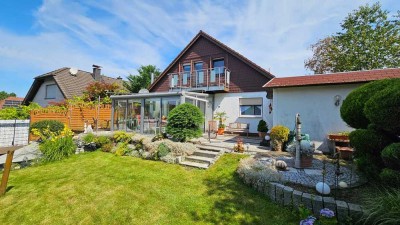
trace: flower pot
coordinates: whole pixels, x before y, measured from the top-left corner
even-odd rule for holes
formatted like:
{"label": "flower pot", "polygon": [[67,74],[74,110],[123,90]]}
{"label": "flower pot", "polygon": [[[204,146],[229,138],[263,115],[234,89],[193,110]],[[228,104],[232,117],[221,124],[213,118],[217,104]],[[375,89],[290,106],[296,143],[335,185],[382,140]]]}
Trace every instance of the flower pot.
{"label": "flower pot", "polygon": [[220,135],[224,135],[224,128],[218,128],[217,134]]}
{"label": "flower pot", "polygon": [[265,135],[266,137],[267,132],[258,132],[258,134],[262,141],[263,139],[264,141]]}
{"label": "flower pot", "polygon": [[312,164],[313,156],[311,156],[301,155],[300,160],[300,167],[305,168],[312,167]]}
{"label": "flower pot", "polygon": [[329,140],[338,141],[345,140],[345,141],[349,140],[349,136],[348,135],[340,134],[329,134],[328,137]]}

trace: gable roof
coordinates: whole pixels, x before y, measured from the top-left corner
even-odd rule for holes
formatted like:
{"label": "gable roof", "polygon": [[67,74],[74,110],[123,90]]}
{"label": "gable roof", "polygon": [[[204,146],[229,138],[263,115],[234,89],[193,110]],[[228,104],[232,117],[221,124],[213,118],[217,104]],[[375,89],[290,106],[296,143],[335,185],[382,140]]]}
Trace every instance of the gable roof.
{"label": "gable roof", "polygon": [[380,69],[360,71],[343,72],[337,73],[300,76],[289,77],[275,78],[266,83],[263,87],[268,88],[282,88],[286,87],[309,86],[322,85],[341,84],[358,83],[362,83],[377,80],[388,78],[400,78],[400,68],[391,68],[387,69]]}
{"label": "gable roof", "polygon": [[[37,92],[44,81],[48,78],[52,77],[55,81],[65,99],[69,99],[75,97],[73,96],[78,96],[82,95],[85,89],[90,83],[95,82],[95,80],[92,75],[92,73],[80,70],[78,70],[77,74],[73,75],[69,72],[71,68],[65,67],[40,75],[34,78],[34,81],[27,94],[22,104],[27,104],[32,101]],[[118,82],[122,88],[122,80],[101,75],[101,82],[111,83]]]}
{"label": "gable roof", "polygon": [[227,52],[238,58],[240,60],[262,74],[270,79],[274,78],[275,76],[270,73],[250,60],[234,50],[216,39],[208,34],[201,30],[199,32],[189,43],[178,55],[168,66],[157,78],[150,86],[149,89],[150,90],[154,87],[157,82],[161,80],[161,78],[167,74],[168,72],[191,47],[202,37],[208,40],[212,43],[218,46]]}

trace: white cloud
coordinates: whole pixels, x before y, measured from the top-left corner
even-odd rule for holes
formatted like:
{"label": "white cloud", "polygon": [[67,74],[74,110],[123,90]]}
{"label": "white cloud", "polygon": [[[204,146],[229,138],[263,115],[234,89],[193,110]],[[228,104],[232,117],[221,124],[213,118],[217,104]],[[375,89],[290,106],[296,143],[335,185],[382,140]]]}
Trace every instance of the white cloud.
{"label": "white cloud", "polygon": [[339,25],[345,16],[360,5],[372,0],[362,1],[295,0],[213,1],[209,0],[201,1],[133,1],[129,0],[79,1],[45,0],[41,6],[35,11],[34,34],[20,35],[7,28],[0,28],[0,67],[4,70],[18,72],[23,64],[25,68],[32,68],[32,72],[25,75],[27,90],[33,76],[64,66],[72,66],[91,71],[91,64],[101,65],[105,74],[117,76],[124,76],[135,72],[139,65],[154,64],[163,70],[186,45],[200,29],[208,33],[237,51],[278,76],[299,75],[306,73],[303,61],[312,54],[307,47],[319,39],[336,32],[340,29]]}

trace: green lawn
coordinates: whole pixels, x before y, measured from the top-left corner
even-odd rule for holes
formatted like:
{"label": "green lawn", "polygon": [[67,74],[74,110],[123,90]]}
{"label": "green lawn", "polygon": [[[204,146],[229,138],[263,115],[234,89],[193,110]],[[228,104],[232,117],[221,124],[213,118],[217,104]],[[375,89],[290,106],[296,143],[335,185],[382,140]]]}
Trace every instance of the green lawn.
{"label": "green lawn", "polygon": [[128,157],[119,157],[108,153],[96,152],[72,156],[67,160],[11,172],[10,179],[8,184],[11,188],[4,197],[0,197],[0,224],[152,224],[298,224],[297,218],[288,210],[272,203],[263,196],[242,183],[235,173],[238,162],[242,156],[225,154],[214,166],[207,170],[187,169],[180,166]]}

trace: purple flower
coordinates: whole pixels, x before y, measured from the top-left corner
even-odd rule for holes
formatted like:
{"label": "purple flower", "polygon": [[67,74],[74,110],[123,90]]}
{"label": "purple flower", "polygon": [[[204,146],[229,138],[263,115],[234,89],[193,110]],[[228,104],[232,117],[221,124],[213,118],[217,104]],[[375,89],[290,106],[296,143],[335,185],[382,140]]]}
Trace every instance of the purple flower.
{"label": "purple flower", "polygon": [[327,208],[323,208],[325,209],[321,209],[320,214],[320,215],[325,217],[330,218],[334,217],[335,215],[333,211]]}
{"label": "purple flower", "polygon": [[308,216],[307,219],[303,220],[300,221],[300,225],[313,225],[316,219],[316,218],[312,216]]}

